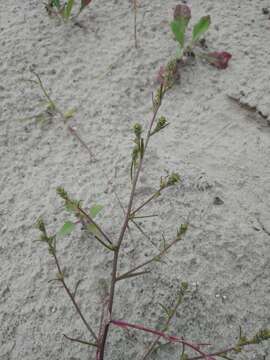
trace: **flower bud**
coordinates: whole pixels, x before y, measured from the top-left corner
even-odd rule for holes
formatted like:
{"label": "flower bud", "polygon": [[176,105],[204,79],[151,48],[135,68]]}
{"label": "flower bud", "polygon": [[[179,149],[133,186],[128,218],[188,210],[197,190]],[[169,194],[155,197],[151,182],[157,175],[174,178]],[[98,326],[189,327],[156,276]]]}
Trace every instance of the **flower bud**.
{"label": "flower bud", "polygon": [[174,20],[182,20],[180,19],[184,18],[188,21],[190,20],[191,16],[191,10],[189,6],[181,4],[180,4],[176,6],[174,12]]}
{"label": "flower bud", "polygon": [[163,88],[166,90],[172,87],[175,82],[180,78],[179,70],[181,62],[177,59],[173,59],[167,63],[165,67],[161,66],[158,72],[157,76],[157,80],[159,84],[163,85]]}
{"label": "flower bud", "polygon": [[180,180],[180,175],[176,173],[172,173],[169,177],[167,181],[167,186],[172,186],[179,182]]}
{"label": "flower bud", "polygon": [[142,131],[142,126],[138,123],[136,123],[133,127],[133,128],[136,138],[140,138]]}
{"label": "flower bud", "polygon": [[163,116],[161,116],[158,121],[158,125],[157,123],[159,129],[161,129],[166,125],[167,121],[165,117]]}
{"label": "flower bud", "polygon": [[37,222],[37,228],[43,233],[47,232],[46,231],[44,222],[42,218],[39,218]]}

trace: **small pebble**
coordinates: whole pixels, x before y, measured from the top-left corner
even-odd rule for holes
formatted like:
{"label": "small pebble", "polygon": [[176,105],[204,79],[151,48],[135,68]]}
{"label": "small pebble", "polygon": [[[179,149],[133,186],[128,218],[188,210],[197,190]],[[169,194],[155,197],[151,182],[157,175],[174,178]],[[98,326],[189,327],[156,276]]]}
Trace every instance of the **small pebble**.
{"label": "small pebble", "polygon": [[262,8],[262,12],[264,15],[268,15],[270,11],[269,10],[268,8]]}
{"label": "small pebble", "polygon": [[6,232],[7,228],[6,226],[3,226],[1,230],[1,233],[4,234]]}
{"label": "small pebble", "polygon": [[224,203],[224,202],[220,197],[216,196],[214,199],[213,204],[216,205],[223,205]]}

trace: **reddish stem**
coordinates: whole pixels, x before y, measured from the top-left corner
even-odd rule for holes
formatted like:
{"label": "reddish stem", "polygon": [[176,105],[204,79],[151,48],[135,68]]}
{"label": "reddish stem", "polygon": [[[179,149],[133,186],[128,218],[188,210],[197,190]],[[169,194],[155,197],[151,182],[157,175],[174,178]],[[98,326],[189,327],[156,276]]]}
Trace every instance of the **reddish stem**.
{"label": "reddish stem", "polygon": [[169,335],[161,331],[145,327],[145,326],[137,324],[133,324],[120,320],[111,320],[110,323],[122,328],[132,328],[146,332],[151,333],[160,337],[162,337],[166,340],[173,343],[180,343],[192,349],[198,353],[204,358],[207,360],[217,360],[209,354],[209,355],[200,350],[200,345],[198,344],[194,344],[188,341],[187,341],[180,337]]}

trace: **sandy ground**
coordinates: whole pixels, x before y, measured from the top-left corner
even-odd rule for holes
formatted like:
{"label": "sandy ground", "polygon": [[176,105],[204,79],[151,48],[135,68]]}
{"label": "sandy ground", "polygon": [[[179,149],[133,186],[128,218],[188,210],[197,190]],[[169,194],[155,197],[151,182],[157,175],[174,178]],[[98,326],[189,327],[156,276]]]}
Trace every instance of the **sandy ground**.
{"label": "sandy ground", "polygon": [[[122,202],[126,204],[130,189],[128,173],[132,143],[132,124],[139,121],[146,126],[151,116],[151,93],[155,87],[155,78],[158,68],[174,55],[176,46],[169,29],[170,16],[176,0],[141,0],[138,12],[139,50],[133,47],[133,19],[131,2],[126,0],[95,0],[79,20],[85,29],[70,24],[65,25],[47,16],[42,1],[1,1],[0,24],[0,149],[1,153],[0,224],[0,360],[64,360],[95,359],[89,348],[63,340],[63,333],[88,339],[85,330],[63,290],[48,281],[56,276],[54,264],[45,247],[34,241],[39,235],[33,225],[39,216],[43,216],[51,232],[58,230],[65,220],[70,219],[55,191],[57,186],[64,186],[75,198],[82,199],[86,207],[96,202],[105,206],[98,220],[113,238],[118,234],[123,214],[112,192],[112,187],[119,193]],[[181,280],[190,283],[190,290],[172,324],[171,332],[195,341],[212,342],[217,349],[235,342],[240,324],[248,335],[270,325],[270,234],[270,126],[270,18],[262,13],[262,8],[270,5],[268,0],[195,0],[188,2],[192,5],[193,21],[202,15],[211,13],[212,27],[207,36],[208,48],[231,51],[233,59],[227,70],[221,71],[199,63],[183,70],[181,81],[166,97],[161,111],[171,123],[164,134],[156,136],[149,149],[136,199],[138,203],[157,188],[160,176],[169,171],[178,171],[182,177],[181,185],[167,191],[145,213],[158,213],[159,217],[142,223],[146,232],[151,235],[151,243],[133,228],[126,240],[120,270],[126,270],[153,255],[160,244],[162,231],[168,239],[172,239],[178,226],[189,217],[190,227],[186,238],[166,256],[166,263],[154,265],[152,274],[119,284],[113,317],[155,327],[161,320],[162,311],[158,303],[172,304]],[[89,321],[96,327],[101,302],[100,281],[109,277],[112,257],[78,230],[58,243],[59,253],[69,284],[74,285],[78,279],[84,279],[78,291],[78,299]],[[36,120],[46,107],[40,88],[24,79],[33,79],[28,67],[34,67],[62,110],[77,108],[75,119],[70,120],[96,155],[97,161],[90,161],[87,153],[66,130],[57,116],[42,124]],[[113,329],[109,341],[107,359],[139,359],[150,338],[131,332],[128,337],[122,330]],[[262,360],[270,357],[269,343],[252,349],[237,358]],[[157,354],[154,359],[179,359],[180,348],[170,347]],[[227,96],[240,98],[241,106]],[[223,203],[215,206],[215,197],[219,197]],[[108,185],[104,171],[113,183]]]}

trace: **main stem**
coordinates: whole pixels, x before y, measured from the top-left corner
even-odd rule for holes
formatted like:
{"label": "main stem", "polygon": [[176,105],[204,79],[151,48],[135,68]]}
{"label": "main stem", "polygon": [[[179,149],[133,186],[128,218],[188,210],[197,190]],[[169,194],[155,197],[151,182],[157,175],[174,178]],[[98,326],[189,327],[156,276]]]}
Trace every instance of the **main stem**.
{"label": "main stem", "polygon": [[[143,163],[143,155],[140,159],[135,175],[133,179],[131,192],[127,209],[123,224],[120,233],[115,251],[114,250],[113,266],[111,278],[111,286],[110,290],[109,299],[108,309],[110,314],[112,314],[113,306],[114,302],[115,288],[117,280],[117,274],[119,254],[122,242],[129,223],[133,202],[138,181],[142,167]],[[145,142],[144,154],[147,149],[151,134],[151,131],[161,104],[162,98],[162,94],[159,102],[154,108],[154,112],[151,120]],[[106,324],[99,348],[99,360],[104,360],[104,355],[109,328],[110,324]],[[161,94],[163,93],[164,96],[163,86],[160,87]]]}

